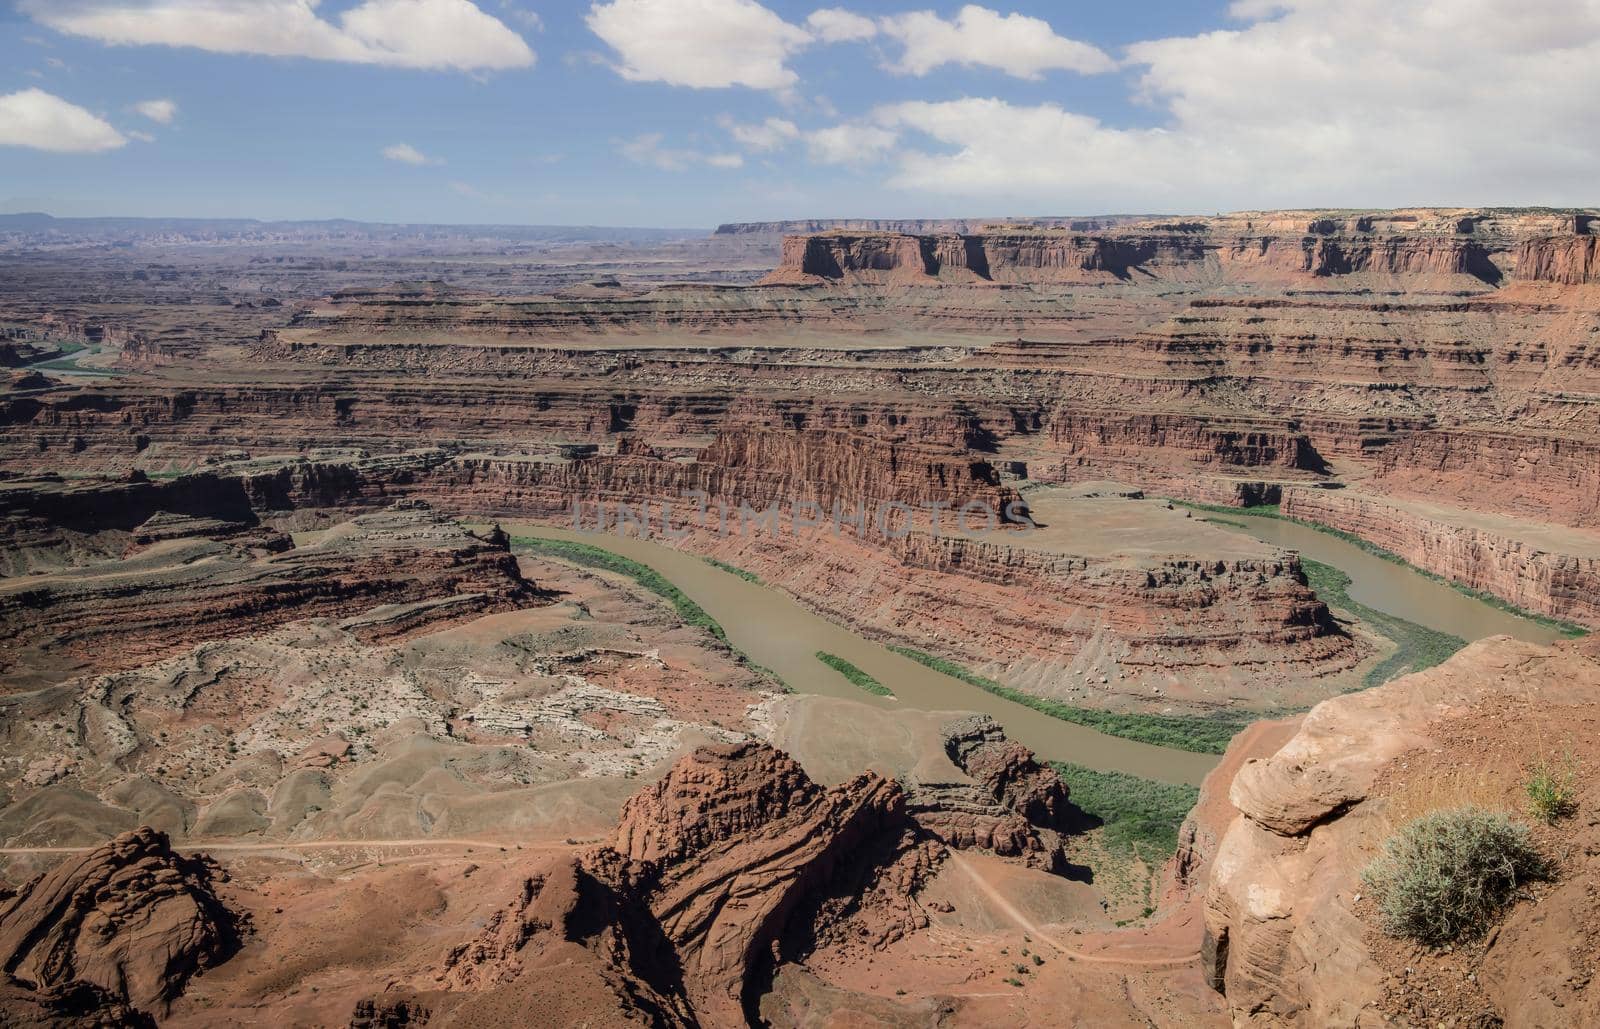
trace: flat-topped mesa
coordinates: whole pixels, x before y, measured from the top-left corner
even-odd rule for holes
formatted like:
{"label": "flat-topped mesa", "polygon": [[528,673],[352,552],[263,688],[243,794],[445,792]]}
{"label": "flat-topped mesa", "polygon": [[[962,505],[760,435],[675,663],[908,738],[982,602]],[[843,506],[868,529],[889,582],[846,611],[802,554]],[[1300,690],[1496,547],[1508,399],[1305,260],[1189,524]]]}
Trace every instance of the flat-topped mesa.
{"label": "flat-topped mesa", "polygon": [[1595,281],[1595,215],[1589,213],[1426,209],[1372,213],[1256,212],[1182,220],[1132,219],[1086,228],[1036,224],[990,225],[978,231],[909,232],[836,229],[786,237],[780,264],[763,282],[769,285],[825,283],[896,285],[972,282],[1036,284],[1091,284],[1144,279],[1281,283],[1288,281],[1362,275],[1434,288],[1484,289],[1514,277],[1572,283]]}
{"label": "flat-topped mesa", "polygon": [[1060,228],[1083,232],[1096,231],[1144,216],[1109,215],[1089,217],[970,218],[930,219],[809,219],[721,224],[715,231],[714,235],[789,235],[840,231],[878,233],[965,233],[980,232],[993,224],[1020,225],[1035,228]]}
{"label": "flat-topped mesa", "polygon": [[[1521,280],[1551,282],[1565,285],[1600,284],[1600,236],[1585,234],[1543,237],[1522,242],[1517,248],[1514,278]],[[1574,221],[1587,228],[1591,223],[1583,216]]]}

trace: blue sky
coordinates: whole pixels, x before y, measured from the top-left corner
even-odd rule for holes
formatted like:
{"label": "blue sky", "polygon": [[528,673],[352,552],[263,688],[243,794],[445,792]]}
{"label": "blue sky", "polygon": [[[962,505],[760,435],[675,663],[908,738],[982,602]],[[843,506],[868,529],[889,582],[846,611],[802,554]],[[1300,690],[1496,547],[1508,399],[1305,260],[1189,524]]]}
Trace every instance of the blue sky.
{"label": "blue sky", "polygon": [[840,216],[888,217],[1130,211],[1203,212],[1254,207],[1599,203],[1600,2],[1593,0],[1250,0],[1113,4],[1022,0],[984,5],[870,2],[839,4],[706,0],[0,0],[0,210],[56,213],[468,222],[708,226],[721,221]]}

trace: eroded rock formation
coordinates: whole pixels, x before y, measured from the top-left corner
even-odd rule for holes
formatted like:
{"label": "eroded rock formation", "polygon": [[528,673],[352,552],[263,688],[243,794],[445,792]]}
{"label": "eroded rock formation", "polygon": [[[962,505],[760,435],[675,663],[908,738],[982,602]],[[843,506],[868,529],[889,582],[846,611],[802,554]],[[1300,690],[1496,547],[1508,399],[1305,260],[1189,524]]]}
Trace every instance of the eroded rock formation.
{"label": "eroded rock formation", "polygon": [[[540,964],[581,947],[580,973],[611,994],[612,1007],[639,1011],[656,1024],[735,1025],[745,1022],[764,979],[787,948],[804,945],[844,912],[893,905],[895,919],[917,918],[908,896],[937,859],[937,851],[909,839],[903,796],[898,785],[869,774],[830,790],[817,786],[785,755],[761,744],[741,744],[697,750],[625,805],[613,843],[575,859],[563,859],[530,877],[521,896],[475,940],[451,952],[440,978],[452,989],[537,989]],[[472,1000],[454,1014],[465,1019],[480,1001]]]}
{"label": "eroded rock formation", "polygon": [[[1533,763],[1592,751],[1591,733],[1573,726],[1592,722],[1593,692],[1600,687],[1600,656],[1592,642],[1545,648],[1500,637],[1477,642],[1441,666],[1368,691],[1325,701],[1306,716],[1296,735],[1271,757],[1245,764],[1232,783],[1230,798],[1237,812],[1214,854],[1207,891],[1203,961],[1239,1023],[1314,1025],[1363,1024],[1397,1016],[1422,1024],[1450,1016],[1497,1020],[1514,1015],[1525,1024],[1580,1024],[1597,1009],[1587,976],[1571,976],[1570,961],[1587,961],[1583,936],[1546,919],[1564,903],[1556,896],[1516,910],[1442,991],[1405,975],[1426,973],[1437,960],[1380,935],[1373,900],[1363,896],[1361,873],[1388,835],[1412,816],[1470,804],[1517,812],[1525,801],[1523,784]],[[1583,854],[1593,827],[1580,821],[1550,849],[1572,882],[1561,891],[1568,898],[1593,893],[1594,863]],[[1580,804],[1592,804],[1595,791],[1585,785]]]}
{"label": "eroded rock formation", "polygon": [[[62,571],[54,575],[7,579],[0,589],[0,626],[11,642],[0,662],[0,679],[18,686],[64,669],[107,671],[153,660],[204,639],[207,631],[245,633],[298,619],[332,615],[366,638],[384,638],[429,622],[506,609],[536,597],[533,585],[524,580],[503,539],[497,545],[477,538],[418,501],[409,501],[341,525],[312,545],[288,549],[287,538],[267,549],[249,549],[223,534],[212,539],[205,518],[197,525],[171,525],[172,534],[153,533],[158,517],[148,518],[134,534],[153,534],[158,540],[124,560]],[[105,645],[113,636],[122,642],[114,649]]]}
{"label": "eroded rock formation", "polygon": [[48,1015],[89,1015],[122,1004],[132,1020],[163,1014],[191,977],[226,960],[239,946],[240,923],[215,894],[216,867],[203,857],[183,857],[172,850],[166,835],[145,827],[122,835],[86,855],[71,857],[0,904],[0,965],[11,987],[30,995],[20,999]]}

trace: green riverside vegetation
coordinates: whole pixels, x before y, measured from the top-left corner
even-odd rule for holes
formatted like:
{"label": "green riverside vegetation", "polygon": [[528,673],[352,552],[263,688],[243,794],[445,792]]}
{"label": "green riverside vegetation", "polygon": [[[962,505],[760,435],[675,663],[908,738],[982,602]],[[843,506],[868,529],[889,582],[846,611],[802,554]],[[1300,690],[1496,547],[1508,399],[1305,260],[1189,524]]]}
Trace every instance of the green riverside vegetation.
{"label": "green riverside vegetation", "polygon": [[1071,705],[1040,697],[1003,685],[940,657],[906,647],[892,645],[888,648],[939,672],[1049,716],[1087,726],[1105,734],[1192,752],[1222,754],[1231,738],[1248,725],[1253,718],[1236,715],[1193,716],[1111,712]]}
{"label": "green riverside vegetation", "polygon": [[532,537],[512,537],[512,544],[580,565],[625,575],[633,579],[646,589],[668,599],[684,623],[703,629],[726,644],[727,638],[724,629],[695,602],[659,573],[643,564],[599,547],[581,543]]}
{"label": "green riverside vegetation", "polygon": [[1436,666],[1466,646],[1466,640],[1375,609],[1354,600],[1348,594],[1351,578],[1335,567],[1302,557],[1301,564],[1309,584],[1319,597],[1331,606],[1346,612],[1395,643],[1397,651],[1366,673],[1363,685],[1368,688],[1382,684],[1396,677]]}
{"label": "green riverside vegetation", "polygon": [[816,658],[824,664],[838,672],[854,685],[870,694],[893,697],[892,691],[866,672],[853,664],[838,656],[820,650],[815,653]]}
{"label": "green riverside vegetation", "polygon": [[[1497,609],[1552,629],[1570,638],[1582,637],[1590,631],[1586,627],[1547,616],[1521,608],[1492,594],[1477,590],[1412,564],[1399,555],[1352,533],[1319,523],[1290,517],[1283,514],[1277,505],[1261,505],[1245,507],[1231,507],[1170,499],[1169,503],[1192,510],[1219,515],[1245,515],[1291,522],[1339,539],[1382,560],[1402,566],[1415,573]],[[1241,522],[1217,519],[1229,525],[1242,526]]]}
{"label": "green riverside vegetation", "polygon": [[785,692],[795,692],[776,672],[752,660],[741,650],[730,643],[722,626],[695,602],[659,573],[643,564],[599,547],[576,542],[535,537],[513,536],[511,541],[514,546],[582,566],[621,574],[633,579],[646,589],[668,599],[683,623],[705,630],[726,645],[750,668],[775,683]]}
{"label": "green riverside vegetation", "polygon": [[704,557],[703,560],[714,567],[734,575],[748,582],[760,584],[762,579],[756,574],[711,557]]}
{"label": "green riverside vegetation", "polygon": [[1068,785],[1071,802],[1081,810],[1101,821],[1107,851],[1118,857],[1136,856],[1152,867],[1158,867],[1177,850],[1179,827],[1198,801],[1198,787],[1165,783],[1119,772],[1105,772],[1066,762],[1050,762],[1052,766]]}

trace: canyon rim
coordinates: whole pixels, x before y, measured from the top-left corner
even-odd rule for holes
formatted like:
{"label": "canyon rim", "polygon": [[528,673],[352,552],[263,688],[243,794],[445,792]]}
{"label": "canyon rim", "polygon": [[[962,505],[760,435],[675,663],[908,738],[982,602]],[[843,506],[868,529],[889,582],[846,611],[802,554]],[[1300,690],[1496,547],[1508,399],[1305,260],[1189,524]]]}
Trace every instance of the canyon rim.
{"label": "canyon rim", "polygon": [[379,1027],[1578,1026],[1600,1023],[1600,445],[1600,120],[1600,14],[1581,0],[1530,8],[1343,0],[1061,11],[1056,5],[825,8],[751,0],[22,3],[0,103],[0,1027]]}

